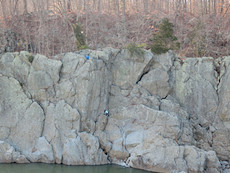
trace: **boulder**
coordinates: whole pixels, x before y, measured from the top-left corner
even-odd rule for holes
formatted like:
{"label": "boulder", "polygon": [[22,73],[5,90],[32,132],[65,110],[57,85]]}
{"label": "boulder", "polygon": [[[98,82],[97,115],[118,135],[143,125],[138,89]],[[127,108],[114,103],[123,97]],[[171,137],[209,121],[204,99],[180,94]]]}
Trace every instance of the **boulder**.
{"label": "boulder", "polygon": [[66,141],[66,138],[76,138],[76,134],[80,129],[80,115],[78,111],[69,105],[63,100],[60,100],[56,105],[52,103],[44,104],[43,106],[45,111],[46,117],[44,125],[44,129],[43,134],[47,141],[51,143],[53,152],[54,152],[54,156],[56,163],[61,163],[63,151],[63,146]]}
{"label": "boulder", "polygon": [[159,69],[155,69],[153,70],[152,70],[143,76],[139,84],[147,90],[152,95],[156,95],[160,97],[160,98],[164,98],[168,95],[170,90],[169,81],[169,77],[167,71],[164,71]]}
{"label": "boulder", "polygon": [[64,142],[63,155],[63,164],[72,165],[94,165],[107,164],[108,162],[107,157],[99,147],[99,142],[97,138],[92,135],[85,132],[81,133],[78,134],[80,135],[76,138],[71,139],[67,139],[65,143]]}
{"label": "boulder", "polygon": [[[202,172],[207,169],[214,169],[219,170],[219,161],[214,151],[207,152],[190,145],[194,140],[191,132],[192,128],[189,124],[188,119],[177,114],[169,113],[162,111],[155,110],[143,105],[132,105],[134,106],[125,107],[117,112],[113,112],[112,116],[109,119],[106,129],[109,139],[112,143],[112,147],[109,153],[110,158],[112,158],[112,162],[116,163],[120,163],[121,160],[129,166],[136,168],[143,169],[155,172],[169,172],[174,171],[197,172]],[[181,143],[185,146],[180,146]],[[174,112],[181,112],[178,110]]]}
{"label": "boulder", "polygon": [[52,101],[56,98],[55,97],[56,94],[54,85],[58,83],[60,77],[59,76],[62,64],[61,61],[48,59],[48,58],[42,55],[36,55],[33,60],[31,70],[30,68],[30,73],[28,77],[28,90],[31,94],[33,98],[40,101],[44,101],[48,100]]}
{"label": "boulder", "polygon": [[19,53],[7,53],[3,54],[0,58],[0,73],[4,75],[4,76],[13,77],[17,80],[23,85],[26,85],[29,73],[30,73],[30,68],[31,64],[28,59],[29,56],[31,56],[31,54],[27,52],[23,51]]}
{"label": "boulder", "polygon": [[84,154],[86,154],[87,150],[86,146],[83,144],[80,138],[81,137],[78,137],[74,139],[67,139],[65,143],[64,142],[63,153],[63,164],[70,165],[85,165],[85,161],[89,161],[84,159],[86,158],[85,157]]}
{"label": "boulder", "polygon": [[55,91],[53,86],[54,84],[50,75],[44,71],[37,71],[34,69],[32,67],[28,78],[28,89],[32,97],[33,98],[40,101],[52,100],[55,96]]}
{"label": "boulder", "polygon": [[52,147],[48,142],[44,136],[39,138],[38,138],[36,142],[35,147],[33,149],[32,153],[30,157],[31,157],[31,161],[34,162],[50,163],[54,163],[54,157]]}
{"label": "boulder", "polygon": [[229,102],[230,97],[230,93],[229,95],[230,90],[228,86],[230,81],[229,79],[230,71],[230,57],[225,57],[220,63],[219,68],[220,72],[218,89],[219,103],[217,115],[218,115],[228,129],[230,129],[230,111],[229,107],[230,101]]}
{"label": "boulder", "polygon": [[20,152],[16,151],[14,147],[7,143],[3,141],[0,141],[0,163],[14,163],[12,162],[21,163],[29,163],[29,162],[24,155],[21,155]]}
{"label": "boulder", "polygon": [[175,63],[175,67],[172,71],[173,79],[173,94],[182,106],[185,107],[189,114],[193,116],[198,116],[201,125],[207,127],[211,124],[217,121],[215,112],[216,113],[218,105],[218,96],[216,91],[217,85],[217,81],[215,77],[215,67],[213,62],[213,58],[186,58],[183,62],[178,59]]}
{"label": "boulder", "polygon": [[127,88],[128,85],[135,85],[138,81],[140,77],[143,73],[145,67],[149,64],[152,57],[153,56],[151,52],[147,51],[146,50],[144,56],[140,57],[133,57],[131,56],[129,51],[125,49],[126,50],[123,50],[119,53],[117,54],[116,58],[113,63],[112,70],[113,80],[113,84],[117,86],[123,87],[123,89]]}
{"label": "boulder", "polygon": [[56,83],[58,82],[60,78],[59,74],[62,66],[62,62],[57,60],[53,60],[49,59],[43,55],[41,55],[37,54],[34,58],[32,64],[32,66],[35,71],[45,71],[51,78],[51,80],[49,80],[54,82],[52,83]]}
{"label": "boulder", "polygon": [[[32,101],[27,97],[22,88],[19,82],[15,79],[11,77],[9,78],[4,76],[0,76],[0,96],[1,100],[0,103],[1,107],[0,116],[1,117],[0,126],[1,137],[0,140],[3,140],[16,147],[14,148],[19,151],[26,156],[31,152],[37,138],[40,137],[43,129],[44,113],[42,109],[38,103]],[[29,134],[31,135],[24,135]]]}

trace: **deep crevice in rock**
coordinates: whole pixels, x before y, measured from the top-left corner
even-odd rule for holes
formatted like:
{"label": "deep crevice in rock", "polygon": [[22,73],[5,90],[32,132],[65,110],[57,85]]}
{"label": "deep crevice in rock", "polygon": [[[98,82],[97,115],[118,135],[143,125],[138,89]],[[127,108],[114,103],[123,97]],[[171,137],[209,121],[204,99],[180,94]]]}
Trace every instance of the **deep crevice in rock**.
{"label": "deep crevice in rock", "polygon": [[140,76],[138,76],[136,83],[137,84],[140,82],[144,75],[145,75],[151,71],[151,67],[156,63],[153,55],[152,58],[144,68],[142,74],[141,72]]}
{"label": "deep crevice in rock", "polygon": [[137,84],[142,80],[143,76],[147,74],[147,72],[148,74],[150,70],[147,71],[143,73],[142,74],[139,78],[136,83]]}

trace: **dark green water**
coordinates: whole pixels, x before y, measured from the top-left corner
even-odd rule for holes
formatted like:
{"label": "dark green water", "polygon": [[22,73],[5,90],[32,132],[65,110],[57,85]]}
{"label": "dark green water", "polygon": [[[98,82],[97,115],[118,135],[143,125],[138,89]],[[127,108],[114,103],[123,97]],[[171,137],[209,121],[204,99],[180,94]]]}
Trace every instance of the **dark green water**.
{"label": "dark green water", "polygon": [[34,163],[32,164],[0,164],[0,173],[150,173],[147,171],[139,170],[137,169],[127,168],[116,165],[112,165],[94,166],[68,166],[64,165],[48,164],[42,164]]}

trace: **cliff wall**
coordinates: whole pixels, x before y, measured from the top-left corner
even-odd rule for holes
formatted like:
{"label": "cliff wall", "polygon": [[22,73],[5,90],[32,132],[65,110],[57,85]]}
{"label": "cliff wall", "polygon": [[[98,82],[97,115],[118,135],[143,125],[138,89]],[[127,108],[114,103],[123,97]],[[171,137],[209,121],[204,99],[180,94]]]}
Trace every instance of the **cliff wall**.
{"label": "cliff wall", "polygon": [[[209,57],[181,59],[171,52],[157,56],[146,50],[144,57],[131,56],[128,50],[122,50],[107,48],[100,51],[87,50],[59,55],[50,59],[42,55],[36,55],[32,61],[28,61],[33,57],[27,52],[0,54],[0,163],[8,163],[15,162],[19,163],[40,162],[73,165],[94,165],[112,163],[158,172],[221,172],[220,160],[230,160],[230,152],[229,132],[230,124],[230,85],[230,57],[215,59]],[[110,113],[109,117],[102,114],[106,108]],[[90,59],[86,60],[85,55],[89,55]]]}

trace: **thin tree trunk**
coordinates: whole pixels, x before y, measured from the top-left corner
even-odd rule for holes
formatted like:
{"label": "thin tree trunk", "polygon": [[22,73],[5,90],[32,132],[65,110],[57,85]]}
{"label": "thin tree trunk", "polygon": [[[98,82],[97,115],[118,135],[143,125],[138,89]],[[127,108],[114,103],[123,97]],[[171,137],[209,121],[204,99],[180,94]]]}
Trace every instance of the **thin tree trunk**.
{"label": "thin tree trunk", "polygon": [[125,22],[126,10],[126,2],[125,1],[127,0],[122,0],[123,4],[122,12],[123,22]]}
{"label": "thin tree trunk", "polygon": [[14,0],[14,15],[18,16],[18,1],[20,0]]}
{"label": "thin tree trunk", "polygon": [[148,14],[148,7],[149,3],[148,5],[148,0],[144,0],[144,8],[145,14]]}
{"label": "thin tree trunk", "polygon": [[184,0],[184,11],[187,12],[187,0]]}
{"label": "thin tree trunk", "polygon": [[214,13],[216,16],[216,0],[213,0],[213,5]]}
{"label": "thin tree trunk", "polygon": [[208,0],[208,12],[210,15],[211,11],[211,4],[210,0]]}
{"label": "thin tree trunk", "polygon": [[193,10],[192,12],[192,0],[190,0],[190,12],[192,15]]}
{"label": "thin tree trunk", "polygon": [[170,6],[169,8],[170,4],[170,1],[167,1],[167,6],[166,8],[168,15],[170,11]]}
{"label": "thin tree trunk", "polygon": [[101,10],[101,0],[98,0],[98,10],[97,8],[98,14],[100,14]]}
{"label": "thin tree trunk", "polygon": [[223,14],[224,8],[224,0],[222,0],[221,3],[221,14]]}
{"label": "thin tree trunk", "polygon": [[[140,19],[139,15],[140,16],[139,6],[139,2],[138,4],[139,0],[136,0],[136,11],[137,23],[139,23]],[[136,41],[138,42],[139,40],[140,31],[140,27],[139,26],[141,25],[138,25],[138,29],[136,37]]]}
{"label": "thin tree trunk", "polygon": [[77,3],[77,21],[78,21],[81,9],[82,5],[82,0],[78,0]]}
{"label": "thin tree trunk", "polygon": [[[84,0],[84,7],[86,11],[86,23],[85,21],[86,25],[85,23],[86,33],[86,44],[88,44],[88,38],[87,40],[88,36],[88,24],[89,14],[88,1],[89,0]],[[87,7],[86,8],[86,6],[87,6]]]}
{"label": "thin tree trunk", "polygon": [[7,2],[5,0],[1,0],[0,3],[1,1],[2,14],[5,22],[7,17],[6,14],[6,10],[5,6],[6,6],[5,2]]}
{"label": "thin tree trunk", "polygon": [[125,44],[126,40],[126,22],[125,24],[126,20],[126,0],[122,0],[123,4],[122,13],[122,18],[123,32],[124,36],[123,34],[123,44]]}
{"label": "thin tree trunk", "polygon": [[84,9],[85,11],[87,7],[86,6],[86,1],[88,0],[84,0]]}
{"label": "thin tree trunk", "polygon": [[28,13],[27,4],[27,0],[23,0],[24,4],[24,13]]}
{"label": "thin tree trunk", "polygon": [[200,9],[202,16],[204,14],[203,11],[203,5],[202,0],[200,0]]}
{"label": "thin tree trunk", "polygon": [[108,0],[108,13],[112,12],[111,11],[111,0]]}
{"label": "thin tree trunk", "polygon": [[38,7],[37,2],[38,1],[34,0],[32,1],[33,5],[33,11],[37,12],[38,10],[37,5]]}
{"label": "thin tree trunk", "polygon": [[49,10],[50,2],[49,0],[46,0],[46,9]]}
{"label": "thin tree trunk", "polygon": [[68,0],[67,3],[67,8],[68,12],[71,12],[72,11],[71,4],[71,0]]}

